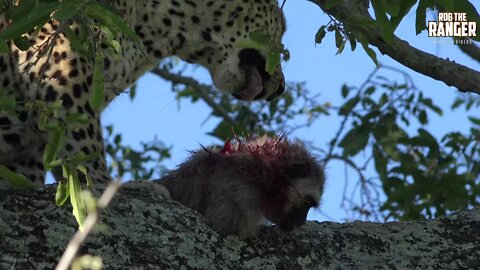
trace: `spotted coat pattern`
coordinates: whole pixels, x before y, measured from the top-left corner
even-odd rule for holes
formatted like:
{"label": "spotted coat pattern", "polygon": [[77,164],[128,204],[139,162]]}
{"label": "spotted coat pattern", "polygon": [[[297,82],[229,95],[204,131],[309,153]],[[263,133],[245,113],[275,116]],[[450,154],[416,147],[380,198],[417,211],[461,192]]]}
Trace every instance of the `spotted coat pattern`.
{"label": "spotted coat pattern", "polygon": [[[129,39],[122,35],[118,37],[121,44],[121,58],[105,58],[103,66],[105,79],[104,102],[105,106],[145,72],[151,69],[162,58],[175,55],[186,61],[202,65],[208,69],[216,87],[241,99],[273,99],[284,91],[284,80],[280,64],[271,76],[264,71],[265,57],[257,51],[234,46],[236,41],[247,38],[250,32],[261,32],[270,34],[279,43],[285,30],[284,18],[276,0],[110,0],[141,40],[145,48],[139,48]],[[28,111],[19,105],[38,99],[49,103],[62,100],[62,108],[58,116],[62,119],[72,113],[84,113],[89,117],[88,123],[67,131],[64,147],[59,156],[65,157],[82,151],[86,153],[101,152],[99,157],[84,164],[95,182],[105,182],[111,179],[106,166],[99,112],[93,111],[88,101],[92,91],[93,70],[94,62],[72,51],[69,41],[60,30],[51,55],[42,54],[43,45],[59,28],[59,21],[49,21],[36,36],[27,34],[31,45],[30,50],[22,51],[11,45],[11,54],[0,54],[0,88],[14,95],[18,106],[15,115],[0,110],[0,162],[12,170],[23,174],[36,184],[43,185],[45,173],[42,157],[47,140],[46,135],[37,128],[38,116],[36,111]],[[0,30],[8,25],[5,15],[0,14]]]}

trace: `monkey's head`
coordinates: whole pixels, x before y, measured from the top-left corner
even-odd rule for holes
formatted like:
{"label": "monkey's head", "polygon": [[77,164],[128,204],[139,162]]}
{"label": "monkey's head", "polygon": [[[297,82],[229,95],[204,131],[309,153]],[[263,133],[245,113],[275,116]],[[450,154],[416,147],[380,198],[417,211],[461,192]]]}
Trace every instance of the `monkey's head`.
{"label": "monkey's head", "polygon": [[262,199],[262,206],[265,217],[278,226],[281,230],[289,231],[299,227],[305,223],[308,212],[310,208],[318,208],[325,180],[324,170],[317,160],[309,152],[302,143],[290,142],[284,137],[271,137],[263,136],[242,141],[237,139],[235,142],[227,141],[221,152],[225,154],[250,154],[255,157],[257,168],[255,177],[252,177],[254,184],[259,186]]}

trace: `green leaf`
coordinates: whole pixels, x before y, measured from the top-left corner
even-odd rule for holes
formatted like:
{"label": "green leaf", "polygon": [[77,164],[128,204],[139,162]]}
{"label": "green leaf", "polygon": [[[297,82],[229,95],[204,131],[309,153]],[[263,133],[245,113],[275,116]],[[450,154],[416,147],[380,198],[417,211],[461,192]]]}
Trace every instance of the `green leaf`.
{"label": "green leaf", "polygon": [[265,71],[271,75],[273,75],[274,71],[275,71],[277,66],[280,62],[280,54],[279,52],[269,51],[267,55],[266,62]]}
{"label": "green leaf", "polygon": [[416,12],[416,33],[417,35],[421,33],[422,31],[426,29],[426,12],[427,8],[429,8],[433,9],[434,7],[434,0],[419,0],[419,3]]}
{"label": "green leaf", "polygon": [[66,20],[70,19],[76,15],[77,15],[80,10],[81,6],[82,8],[82,3],[77,1],[62,1],[59,7],[52,17],[55,19],[60,20]]}
{"label": "green leaf", "polygon": [[370,57],[377,67],[379,67],[380,66],[378,61],[376,55],[375,51],[369,47],[369,44],[365,36],[359,32],[355,34],[357,34],[357,39],[361,44],[363,48],[369,57]]}
{"label": "green leaf", "polygon": [[15,172],[9,169],[5,166],[1,164],[0,165],[0,181],[4,180],[8,182],[10,186],[18,188],[33,189],[37,186],[31,182],[32,181],[27,180],[25,176],[21,174]]}
{"label": "green leaf", "polygon": [[343,155],[348,156],[355,156],[359,152],[365,148],[368,142],[369,137],[370,133],[370,129],[362,125],[363,126],[358,126],[351,129],[344,137],[341,141],[338,146],[343,148]]}
{"label": "green leaf", "polygon": [[389,44],[393,41],[393,33],[394,29],[388,18],[384,7],[381,0],[372,0],[372,5],[375,13],[377,25],[380,27],[381,32],[381,36],[386,43]]}
{"label": "green leaf", "polygon": [[355,51],[357,43],[356,39],[353,37],[349,37],[350,47],[351,45],[351,51]]}
{"label": "green leaf", "polygon": [[60,181],[59,183],[58,181],[57,190],[55,196],[55,201],[58,207],[59,206],[63,206],[68,198],[69,198],[69,188],[68,181]]}
{"label": "green leaf", "polygon": [[459,0],[437,0],[437,3],[442,7],[448,12],[452,12],[454,8],[454,2],[458,1]]}
{"label": "green leaf", "polygon": [[58,159],[56,160],[55,160],[49,163],[49,165],[48,163],[46,167],[51,168],[53,168],[63,163],[65,161],[62,159]]}
{"label": "green leaf", "polygon": [[342,44],[343,42],[344,44],[344,38],[339,29],[335,29],[335,44],[337,48],[340,48]]}
{"label": "green leaf", "polygon": [[217,138],[218,138],[223,141],[229,138],[231,138],[233,129],[236,134],[242,134],[243,130],[241,128],[235,127],[234,127],[230,124],[224,121],[222,121],[212,132],[208,133],[208,134]]}
{"label": "green leaf", "polygon": [[427,124],[428,120],[427,119],[427,115],[425,110],[421,110],[418,116],[418,118],[421,124],[423,125]]}
{"label": "green leaf", "polygon": [[129,95],[130,101],[133,101],[134,97],[135,98],[137,91],[137,82],[135,82],[135,83],[131,85],[129,91]]}
{"label": "green leaf", "polygon": [[24,19],[35,7],[38,1],[34,0],[21,0],[23,1],[18,1],[18,4],[12,11],[11,17],[12,21],[15,21]]}
{"label": "green leaf", "polygon": [[318,113],[327,115],[331,115],[330,114],[328,110],[328,106],[327,108],[325,105],[319,105],[314,107],[308,111],[309,115],[311,115],[313,113]]}
{"label": "green leaf", "polygon": [[265,50],[266,46],[266,45],[256,42],[251,39],[240,39],[242,40],[237,40],[234,44],[235,47],[242,48],[248,48],[255,49],[259,51],[261,51]]}
{"label": "green leaf", "polygon": [[10,49],[6,40],[2,39],[0,39],[0,53],[9,53],[10,51]]}
{"label": "green leaf", "polygon": [[423,104],[435,112],[442,117],[443,113],[442,109],[434,104],[431,98],[423,98],[419,101]]}
{"label": "green leaf", "polygon": [[456,12],[463,13],[467,13],[467,18],[470,22],[471,21],[477,22],[477,28],[480,23],[480,16],[476,8],[472,3],[473,3],[473,1],[463,0],[456,0],[454,1],[453,2],[454,6],[453,11]]}
{"label": "green leaf", "polygon": [[375,86],[371,86],[369,87],[365,90],[365,94],[368,95],[370,95],[374,93],[376,89],[376,88]]}
{"label": "green leaf", "polygon": [[339,0],[327,0],[325,4],[325,6],[328,10],[329,9],[337,4],[338,4]]}
{"label": "green leaf", "polygon": [[290,60],[290,52],[289,50],[284,48],[281,53],[283,57],[283,59],[286,63],[287,62]]}
{"label": "green leaf", "polygon": [[418,129],[419,136],[415,137],[416,138],[420,139],[420,141],[430,148],[430,151],[428,155],[431,157],[432,156],[437,157],[439,154],[439,146],[437,140],[426,130],[422,128]]}
{"label": "green leaf", "polygon": [[457,97],[454,101],[452,105],[451,104],[451,108],[452,110],[457,108],[464,103],[465,103],[465,100]]}
{"label": "green leaf", "polygon": [[[0,92],[0,110],[2,110],[11,113],[9,114],[14,113],[16,105],[16,101],[15,97],[11,94],[5,94]],[[0,89],[1,91],[1,87]]]}
{"label": "green leaf", "polygon": [[265,45],[265,46],[269,44],[271,39],[270,35],[260,32],[251,32],[249,35],[250,39],[258,43]]}
{"label": "green leaf", "polygon": [[373,147],[373,156],[375,164],[375,168],[379,175],[382,180],[386,178],[387,176],[387,166],[388,162],[386,157],[385,157],[380,149],[378,144],[375,144]]}
{"label": "green leaf", "polygon": [[346,98],[348,96],[350,89],[346,84],[343,84],[341,90],[341,92],[342,98]]}
{"label": "green leaf", "polygon": [[79,225],[79,229],[82,231],[83,229],[84,221],[86,217],[86,207],[84,202],[83,195],[78,176],[76,169],[67,169],[68,183],[69,187],[70,199],[73,209],[73,213]]}
{"label": "green leaf", "polygon": [[47,169],[52,169],[52,167],[48,167],[52,162],[56,160],[56,156],[63,148],[65,136],[65,130],[61,128],[57,128],[59,129],[49,131],[48,134],[48,141],[44,151],[43,158],[44,165],[45,165]]}
{"label": "green leaf", "polygon": [[106,26],[113,30],[115,32],[120,32],[124,34],[128,37],[135,43],[137,47],[142,47],[141,41],[137,34],[126,24],[122,17],[118,15],[113,11],[111,6],[110,6],[92,1],[89,1],[85,6],[85,10],[86,14],[97,20],[101,22]]}
{"label": "green leaf", "polygon": [[360,100],[361,99],[357,96],[355,96],[343,104],[339,110],[339,115],[348,115],[357,104]]}
{"label": "green leaf", "polygon": [[100,27],[103,34],[103,42],[109,46],[109,48],[113,49],[113,54],[120,54],[121,50],[121,46],[120,43],[116,40],[117,33],[112,31],[112,29],[106,26],[102,26]]}
{"label": "green leaf", "polygon": [[380,66],[376,57],[376,52],[375,54],[374,50],[369,47],[367,47],[363,46],[364,49],[369,57],[370,57],[377,67],[379,67]]}
{"label": "green leaf", "polygon": [[324,25],[320,27],[315,36],[315,42],[316,44],[320,44],[325,36],[326,34],[326,26]]}
{"label": "green leaf", "polygon": [[382,0],[382,3],[386,12],[392,16],[398,16],[400,12],[401,8],[401,3],[399,3],[405,0],[400,1],[394,0]]}
{"label": "green leaf", "polygon": [[93,188],[93,184],[92,179],[89,175],[87,170],[86,167],[85,167],[81,165],[77,165],[76,168],[79,171],[83,174],[85,178],[87,183],[87,187],[88,189],[92,189]]}
{"label": "green leaf", "polygon": [[99,111],[102,106],[104,99],[104,81],[103,64],[104,60],[103,59],[103,55],[99,52],[97,52],[95,60],[94,72],[93,77],[93,92],[90,97],[89,103],[93,110],[98,111]]}
{"label": "green leaf", "polygon": [[13,39],[18,37],[32,30],[35,26],[44,24],[48,21],[50,17],[50,13],[54,11],[59,5],[59,2],[55,2],[45,3],[39,3],[33,11],[31,11],[28,15],[23,17],[17,21],[15,21],[10,25],[5,28],[0,34],[0,39]]}
{"label": "green leaf", "polygon": [[473,123],[480,126],[480,118],[478,118],[470,116],[470,117],[467,118]]}
{"label": "green leaf", "polygon": [[346,42],[346,40],[344,40],[341,44],[336,53],[336,55],[341,54],[343,52]]}
{"label": "green leaf", "polygon": [[28,50],[30,46],[29,39],[25,36],[22,36],[15,38],[13,41],[15,45],[19,50],[24,51]]}
{"label": "green leaf", "polygon": [[88,213],[92,212],[96,210],[98,205],[98,201],[89,190],[83,190],[83,195],[86,208],[86,209]]}
{"label": "green leaf", "polygon": [[88,161],[94,160],[94,159],[99,157],[100,153],[98,152],[94,152],[87,155],[83,151],[79,151],[74,155],[68,158],[70,164],[75,164],[73,165],[81,164]]}
{"label": "green leaf", "polygon": [[454,8],[453,11],[462,13],[462,12],[467,14],[467,20],[470,21],[476,22],[477,28],[477,35],[470,38],[476,41],[480,42],[480,36],[478,33],[478,28],[480,24],[480,16],[476,8],[472,3],[473,3],[473,1],[463,0],[455,0],[453,4],[454,4]]}
{"label": "green leaf", "polygon": [[66,36],[70,42],[70,44],[73,50],[79,53],[82,53],[86,51],[86,49],[85,47],[74,32],[70,27],[71,26],[67,26],[64,28],[64,32]]}
{"label": "green leaf", "polygon": [[394,30],[397,29],[398,26],[403,19],[408,13],[413,6],[417,3],[417,0],[403,0],[399,1],[391,0],[397,2],[399,6],[399,9],[397,15],[393,15],[393,13],[390,19],[390,23],[391,23]]}
{"label": "green leaf", "polygon": [[67,124],[78,123],[83,124],[87,124],[89,120],[87,114],[83,113],[74,113],[66,115],[65,119],[65,123]]}
{"label": "green leaf", "polygon": [[385,93],[384,93],[380,96],[380,100],[378,101],[378,105],[382,106],[386,104],[384,103],[387,103],[389,99],[387,94]]}
{"label": "green leaf", "polygon": [[52,119],[52,120],[47,122],[46,125],[46,131],[51,131],[56,132],[57,130],[61,130],[63,129],[60,122],[56,119]]}

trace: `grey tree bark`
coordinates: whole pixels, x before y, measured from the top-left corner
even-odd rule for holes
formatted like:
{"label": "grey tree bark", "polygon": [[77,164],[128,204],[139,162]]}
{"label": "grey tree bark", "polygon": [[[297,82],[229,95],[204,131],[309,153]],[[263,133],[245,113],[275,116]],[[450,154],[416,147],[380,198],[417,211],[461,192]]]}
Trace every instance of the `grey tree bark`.
{"label": "grey tree bark", "polygon": [[[138,190],[122,190],[102,214],[102,225],[98,231],[88,237],[80,252],[101,256],[106,269],[325,269],[480,269],[480,209],[462,211],[450,216],[428,221],[379,223],[357,222],[340,224],[331,222],[309,222],[299,230],[289,233],[280,233],[270,228],[263,230],[257,239],[243,241],[234,236],[220,236],[206,225],[201,216],[173,201],[159,199]],[[70,207],[57,207],[54,202],[55,186],[47,186],[36,191],[20,190],[0,191],[0,269],[53,269],[77,227]]]}

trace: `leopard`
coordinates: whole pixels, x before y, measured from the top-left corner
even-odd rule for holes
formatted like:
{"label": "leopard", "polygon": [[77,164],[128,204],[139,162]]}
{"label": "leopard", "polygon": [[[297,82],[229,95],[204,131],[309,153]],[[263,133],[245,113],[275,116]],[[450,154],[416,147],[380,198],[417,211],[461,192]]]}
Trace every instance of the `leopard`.
{"label": "leopard", "polygon": [[[82,163],[94,183],[106,183],[113,180],[107,167],[100,115],[101,111],[145,73],[155,68],[162,59],[175,56],[187,62],[203,66],[209,71],[214,87],[240,100],[273,100],[285,91],[285,80],[280,62],[276,63],[273,72],[265,72],[267,54],[261,50],[237,46],[238,41],[250,39],[252,33],[259,32],[267,35],[280,44],[286,29],[285,17],[277,0],[101,0],[97,2],[112,6],[127,25],[140,39],[141,47],[125,33],[118,32],[116,38],[120,45],[119,57],[104,57],[101,68],[104,79],[103,106],[98,110],[93,109],[89,101],[92,94],[95,61],[74,50],[60,21],[51,19],[36,31],[30,31],[25,35],[30,45],[27,50],[21,50],[11,41],[6,42],[10,52],[0,54],[0,88],[15,99],[17,105],[39,100],[51,105],[61,100],[61,106],[56,115],[56,119],[67,119],[70,115],[86,114],[88,119],[74,128],[66,130],[64,143],[58,153],[58,158],[65,158],[81,152],[87,155],[99,153]],[[0,110],[0,163],[15,173],[22,174],[37,187],[45,184],[46,169],[42,159],[48,140],[47,133],[38,128],[40,113],[16,105],[15,113]],[[0,16],[0,33],[12,23],[3,12]],[[42,54],[42,46],[54,36],[54,43],[49,53]],[[54,174],[55,181],[61,181],[62,175]],[[73,21],[70,28],[75,29]]]}

